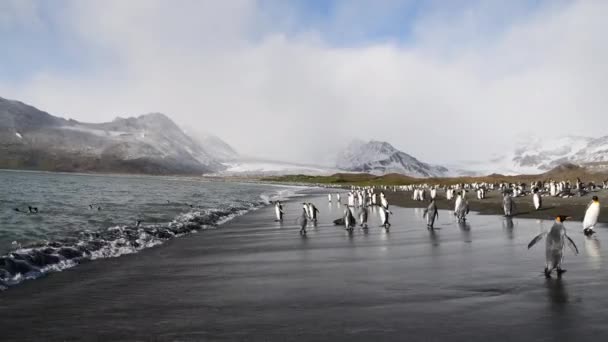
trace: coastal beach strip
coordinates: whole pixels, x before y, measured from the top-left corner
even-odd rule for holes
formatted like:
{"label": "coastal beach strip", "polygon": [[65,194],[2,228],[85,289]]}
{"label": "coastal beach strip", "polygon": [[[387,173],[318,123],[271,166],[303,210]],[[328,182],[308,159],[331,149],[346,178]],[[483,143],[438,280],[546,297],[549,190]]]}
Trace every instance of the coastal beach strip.
{"label": "coastal beach strip", "polygon": [[[283,223],[274,222],[274,207],[268,206],[237,218],[215,229],[205,230],[131,255],[85,263],[68,271],[50,274],[38,280],[25,282],[0,294],[1,340],[158,340],[303,341],[320,340],[369,341],[373,339],[400,341],[486,341],[498,337],[502,340],[558,340],[599,341],[608,333],[605,317],[608,310],[606,261],[607,229],[599,227],[595,238],[584,238],[576,222],[565,223],[581,252],[577,257],[566,251],[564,264],[568,271],[561,280],[543,278],[544,250],[542,244],[528,251],[526,245],[540,230],[549,228],[553,222],[516,218],[509,222],[499,216],[471,214],[466,224],[458,225],[449,211],[440,211],[435,231],[428,231],[421,210],[392,206],[392,227],[388,232],[379,227],[378,212],[371,210],[369,231],[356,228],[351,235],[330,222],[341,216],[344,208],[324,197],[297,197],[284,203],[285,219]],[[296,219],[302,211],[302,202],[314,202],[320,212],[318,226],[309,225],[306,237],[300,236]]]}

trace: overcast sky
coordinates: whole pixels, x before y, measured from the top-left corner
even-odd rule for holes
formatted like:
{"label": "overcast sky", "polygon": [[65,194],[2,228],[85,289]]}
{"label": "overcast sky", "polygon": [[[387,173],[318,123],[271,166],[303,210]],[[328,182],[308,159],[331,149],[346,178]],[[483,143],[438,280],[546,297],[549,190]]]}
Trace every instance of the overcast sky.
{"label": "overcast sky", "polygon": [[101,1],[54,1],[0,0],[0,96],[27,102],[53,114],[93,122],[159,111],[168,115],[189,132],[208,131],[224,139],[243,154],[290,161],[311,162],[327,161],[338,149],[354,138],[384,140],[424,161],[440,163],[483,158],[506,151],[515,139],[532,135],[551,136],[570,134],[597,136],[608,134],[608,1],[487,1],[297,0]]}

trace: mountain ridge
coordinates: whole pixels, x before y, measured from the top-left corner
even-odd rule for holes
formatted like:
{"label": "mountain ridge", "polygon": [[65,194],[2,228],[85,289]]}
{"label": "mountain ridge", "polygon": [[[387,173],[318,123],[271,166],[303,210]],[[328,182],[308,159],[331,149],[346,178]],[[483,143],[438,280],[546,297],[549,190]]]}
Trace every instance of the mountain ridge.
{"label": "mountain ridge", "polygon": [[106,172],[157,174],[201,174],[219,171],[225,167],[212,154],[178,127],[169,117],[161,113],[148,113],[136,117],[116,118],[110,122],[98,123],[87,123],[55,116],[19,101],[0,98],[0,168],[54,171]]}
{"label": "mountain ridge", "polygon": [[419,178],[446,176],[449,170],[442,166],[437,166],[422,162],[410,155],[397,149],[388,142],[373,140],[366,142],[359,140],[353,140],[338,156],[336,162],[336,167],[343,170],[355,172],[365,172],[377,175],[396,173]]}

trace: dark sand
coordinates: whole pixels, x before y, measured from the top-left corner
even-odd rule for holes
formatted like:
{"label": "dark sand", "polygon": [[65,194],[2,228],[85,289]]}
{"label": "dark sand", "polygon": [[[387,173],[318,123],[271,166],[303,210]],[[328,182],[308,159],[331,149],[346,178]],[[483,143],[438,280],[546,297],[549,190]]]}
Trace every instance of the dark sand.
{"label": "dark sand", "polygon": [[273,223],[273,208],[265,208],[236,219],[219,228],[177,239],[139,254],[87,263],[70,270],[25,283],[0,294],[0,339],[4,341],[21,340],[58,341],[62,340],[259,341],[603,341],[608,335],[608,273],[603,262],[608,256],[603,246],[608,246],[608,229],[599,226],[596,238],[584,238],[576,222],[569,223],[570,233],[581,251],[577,257],[566,251],[565,266],[568,271],[561,280],[543,278],[544,243],[528,251],[525,246],[541,229],[550,227],[553,222],[516,218],[510,221],[500,217],[471,214],[466,225],[457,224],[450,213],[441,211],[436,232],[427,231],[419,209],[393,207],[393,225],[389,233],[377,227],[378,219],[374,213],[370,219],[373,226],[367,233],[358,229],[352,235],[327,223],[341,215],[342,208],[328,205],[325,197],[313,199],[321,212],[319,225],[302,238],[294,221],[301,211],[299,201],[286,203],[287,218],[284,224]]}
{"label": "dark sand", "polygon": [[[543,207],[538,211],[534,209],[533,203],[531,195],[521,196],[514,199],[517,209],[514,216],[524,218],[553,219],[559,215],[571,216],[573,221],[582,221],[587,207],[593,195],[598,197],[603,208],[600,212],[599,222],[608,223],[608,191],[604,190],[599,190],[578,198],[578,196],[567,198],[544,196],[542,198]],[[487,197],[482,200],[478,200],[475,190],[467,192],[466,199],[469,201],[470,209],[484,215],[504,215],[502,204],[502,194],[498,191],[491,191],[487,193]],[[390,204],[410,208],[427,208],[428,202],[416,201],[412,200],[412,192],[397,192],[387,191],[385,193]],[[454,210],[454,200],[449,201],[446,199],[444,191],[438,191],[436,203],[439,209]]]}

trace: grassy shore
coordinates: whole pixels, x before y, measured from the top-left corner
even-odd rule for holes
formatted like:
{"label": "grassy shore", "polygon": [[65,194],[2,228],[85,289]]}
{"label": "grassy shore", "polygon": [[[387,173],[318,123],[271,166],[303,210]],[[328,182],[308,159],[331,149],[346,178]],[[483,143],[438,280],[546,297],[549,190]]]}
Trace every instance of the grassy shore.
{"label": "grassy shore", "polygon": [[533,181],[564,180],[569,180],[573,181],[579,178],[584,182],[593,182],[600,184],[608,178],[608,173],[593,172],[585,168],[570,164],[565,164],[545,173],[532,175],[516,175],[510,176],[498,174],[493,174],[485,176],[473,177],[417,178],[411,177],[399,174],[389,174],[381,176],[377,176],[365,173],[339,173],[327,176],[289,175],[263,178],[261,181],[287,183],[298,183],[343,186],[355,185],[356,186],[384,186],[419,184],[435,184],[448,185],[479,182],[494,183],[529,183]]}

